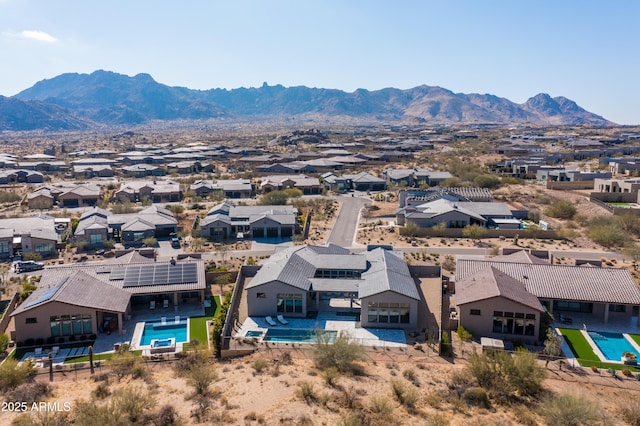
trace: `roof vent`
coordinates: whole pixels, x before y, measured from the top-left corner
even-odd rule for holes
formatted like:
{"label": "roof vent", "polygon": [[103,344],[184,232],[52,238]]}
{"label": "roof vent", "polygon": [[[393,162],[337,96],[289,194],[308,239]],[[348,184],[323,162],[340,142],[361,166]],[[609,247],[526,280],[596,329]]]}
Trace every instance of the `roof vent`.
{"label": "roof vent", "polygon": [[523,275],[523,279],[528,279],[529,277],[527,275]]}

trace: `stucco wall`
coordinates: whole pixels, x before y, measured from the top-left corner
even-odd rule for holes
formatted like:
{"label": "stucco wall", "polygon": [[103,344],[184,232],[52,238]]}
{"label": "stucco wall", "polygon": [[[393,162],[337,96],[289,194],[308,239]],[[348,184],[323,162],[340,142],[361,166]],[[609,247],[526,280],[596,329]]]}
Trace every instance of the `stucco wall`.
{"label": "stucco wall", "polygon": [[[302,313],[280,313],[284,316],[289,317],[298,317],[302,318],[306,317],[307,309],[307,292],[303,290],[277,281],[273,281],[259,286],[247,289],[247,303],[249,316],[265,316],[269,315],[274,317],[278,314],[277,309],[277,293],[290,293],[302,295]],[[265,298],[257,298],[258,293],[263,293]]]}
{"label": "stucco wall", "polygon": [[[489,299],[465,304],[458,307],[459,324],[473,334],[474,338],[489,337],[500,339],[519,340],[532,342],[538,340],[541,312],[526,306],[501,297],[497,297]],[[498,333],[493,332],[493,311],[514,312],[528,314],[535,314],[535,327],[533,336],[517,335]],[[482,315],[470,315],[471,309],[479,309]]]}
{"label": "stucco wall", "polygon": [[[41,338],[45,339],[51,336],[50,321],[50,316],[65,315],[88,314],[92,315],[92,334],[97,334],[96,310],[88,308],[57,302],[49,302],[14,316],[15,326],[15,338],[16,342],[23,342],[27,339],[32,338],[34,339]],[[36,324],[26,324],[26,318],[36,318]]]}
{"label": "stucco wall", "polygon": [[[361,299],[361,323],[362,327],[387,328],[396,328],[413,329],[417,328],[418,316],[418,301],[403,295],[391,291],[387,291],[382,293]],[[394,323],[381,323],[375,322],[371,324],[368,320],[368,305],[370,302],[385,303],[405,303],[410,305],[410,319],[408,324]]]}

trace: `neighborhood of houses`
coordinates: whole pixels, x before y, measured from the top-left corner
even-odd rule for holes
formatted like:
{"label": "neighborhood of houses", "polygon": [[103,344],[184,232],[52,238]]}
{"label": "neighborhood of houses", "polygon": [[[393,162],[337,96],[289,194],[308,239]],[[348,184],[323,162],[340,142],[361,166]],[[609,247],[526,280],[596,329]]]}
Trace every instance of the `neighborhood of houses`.
{"label": "neighborhood of houses", "polygon": [[[166,259],[143,247],[148,240],[167,241],[180,235],[197,236],[220,246],[237,239],[274,244],[273,254],[238,269],[222,341],[223,354],[240,354],[255,349],[255,339],[269,341],[275,330],[315,330],[319,325],[332,332],[347,332],[366,345],[409,344],[408,336],[417,332],[440,337],[462,326],[473,335],[540,348],[549,322],[568,326],[628,332],[640,329],[640,287],[629,270],[578,258],[570,264],[557,264],[551,251],[504,247],[499,255],[456,256],[454,274],[447,274],[441,265],[411,265],[401,247],[378,245],[342,247],[327,241],[311,243],[302,213],[292,205],[262,204],[255,199],[273,192],[295,189],[299,196],[311,199],[330,195],[337,200],[380,195],[397,201],[396,210],[385,219],[397,229],[464,229],[473,225],[498,232],[523,230],[533,224],[526,206],[495,200],[489,188],[450,185],[456,178],[451,172],[407,165],[415,154],[450,145],[458,136],[428,135],[421,137],[318,144],[312,150],[280,149],[270,145],[258,148],[203,144],[178,147],[167,145],[136,145],[129,151],[79,151],[57,156],[51,153],[20,156],[0,155],[0,186],[27,188],[21,201],[25,214],[0,219],[0,258],[11,261],[35,256],[52,263],[38,272],[37,288],[19,303],[14,296],[0,324],[8,330],[13,347],[37,350],[72,342],[89,342],[107,352],[122,341],[154,354],[155,346],[145,340],[145,322],[160,320],[159,329],[168,324],[187,327],[189,317],[202,316],[211,304],[211,286],[215,282],[201,253],[181,253]],[[633,157],[640,149],[623,138],[583,138],[531,133],[501,139],[492,153],[501,158],[485,167],[498,176],[528,180],[563,190],[591,190],[590,201],[615,213],[639,211],[640,158]],[[58,264],[57,260],[73,244],[87,251],[116,246],[111,257],[88,262]],[[188,224],[181,223],[172,206],[186,201],[205,205]],[[168,346],[178,351],[186,341],[171,337]],[[117,204],[139,206],[136,212],[121,212]],[[569,166],[590,159],[593,170]]]}

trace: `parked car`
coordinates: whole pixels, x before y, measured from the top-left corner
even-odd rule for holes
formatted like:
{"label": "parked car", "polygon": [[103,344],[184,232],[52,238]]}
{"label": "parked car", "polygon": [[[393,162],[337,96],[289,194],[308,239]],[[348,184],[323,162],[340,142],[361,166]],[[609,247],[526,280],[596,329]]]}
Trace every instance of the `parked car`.
{"label": "parked car", "polygon": [[180,240],[178,237],[175,237],[171,238],[171,246],[174,248],[179,248],[181,247]]}
{"label": "parked car", "polygon": [[32,261],[19,261],[14,264],[14,269],[16,273],[29,272],[44,269],[44,263]]}

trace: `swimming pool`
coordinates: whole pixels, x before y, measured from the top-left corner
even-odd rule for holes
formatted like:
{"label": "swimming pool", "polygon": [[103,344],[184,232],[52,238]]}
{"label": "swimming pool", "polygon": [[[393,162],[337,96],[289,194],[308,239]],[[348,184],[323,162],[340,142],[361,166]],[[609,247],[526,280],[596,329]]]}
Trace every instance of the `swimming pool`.
{"label": "swimming pool", "polygon": [[634,347],[621,333],[599,332],[594,332],[592,331],[587,333],[591,339],[607,359],[613,361],[620,361],[623,352],[628,352],[635,353],[640,360],[640,354]]}
{"label": "swimming pool", "polygon": [[318,330],[282,328],[269,328],[263,337],[263,341],[280,342],[311,343],[317,343],[318,339],[318,332],[328,337],[328,342],[333,342],[337,334],[337,331],[325,330],[316,331]]}
{"label": "swimming pool", "polygon": [[163,322],[162,320],[150,321],[145,321],[144,328],[140,341],[139,346],[146,346],[150,345],[152,340],[161,340],[174,339],[175,342],[187,342],[187,325],[188,319],[182,318],[177,322],[172,318]]}

